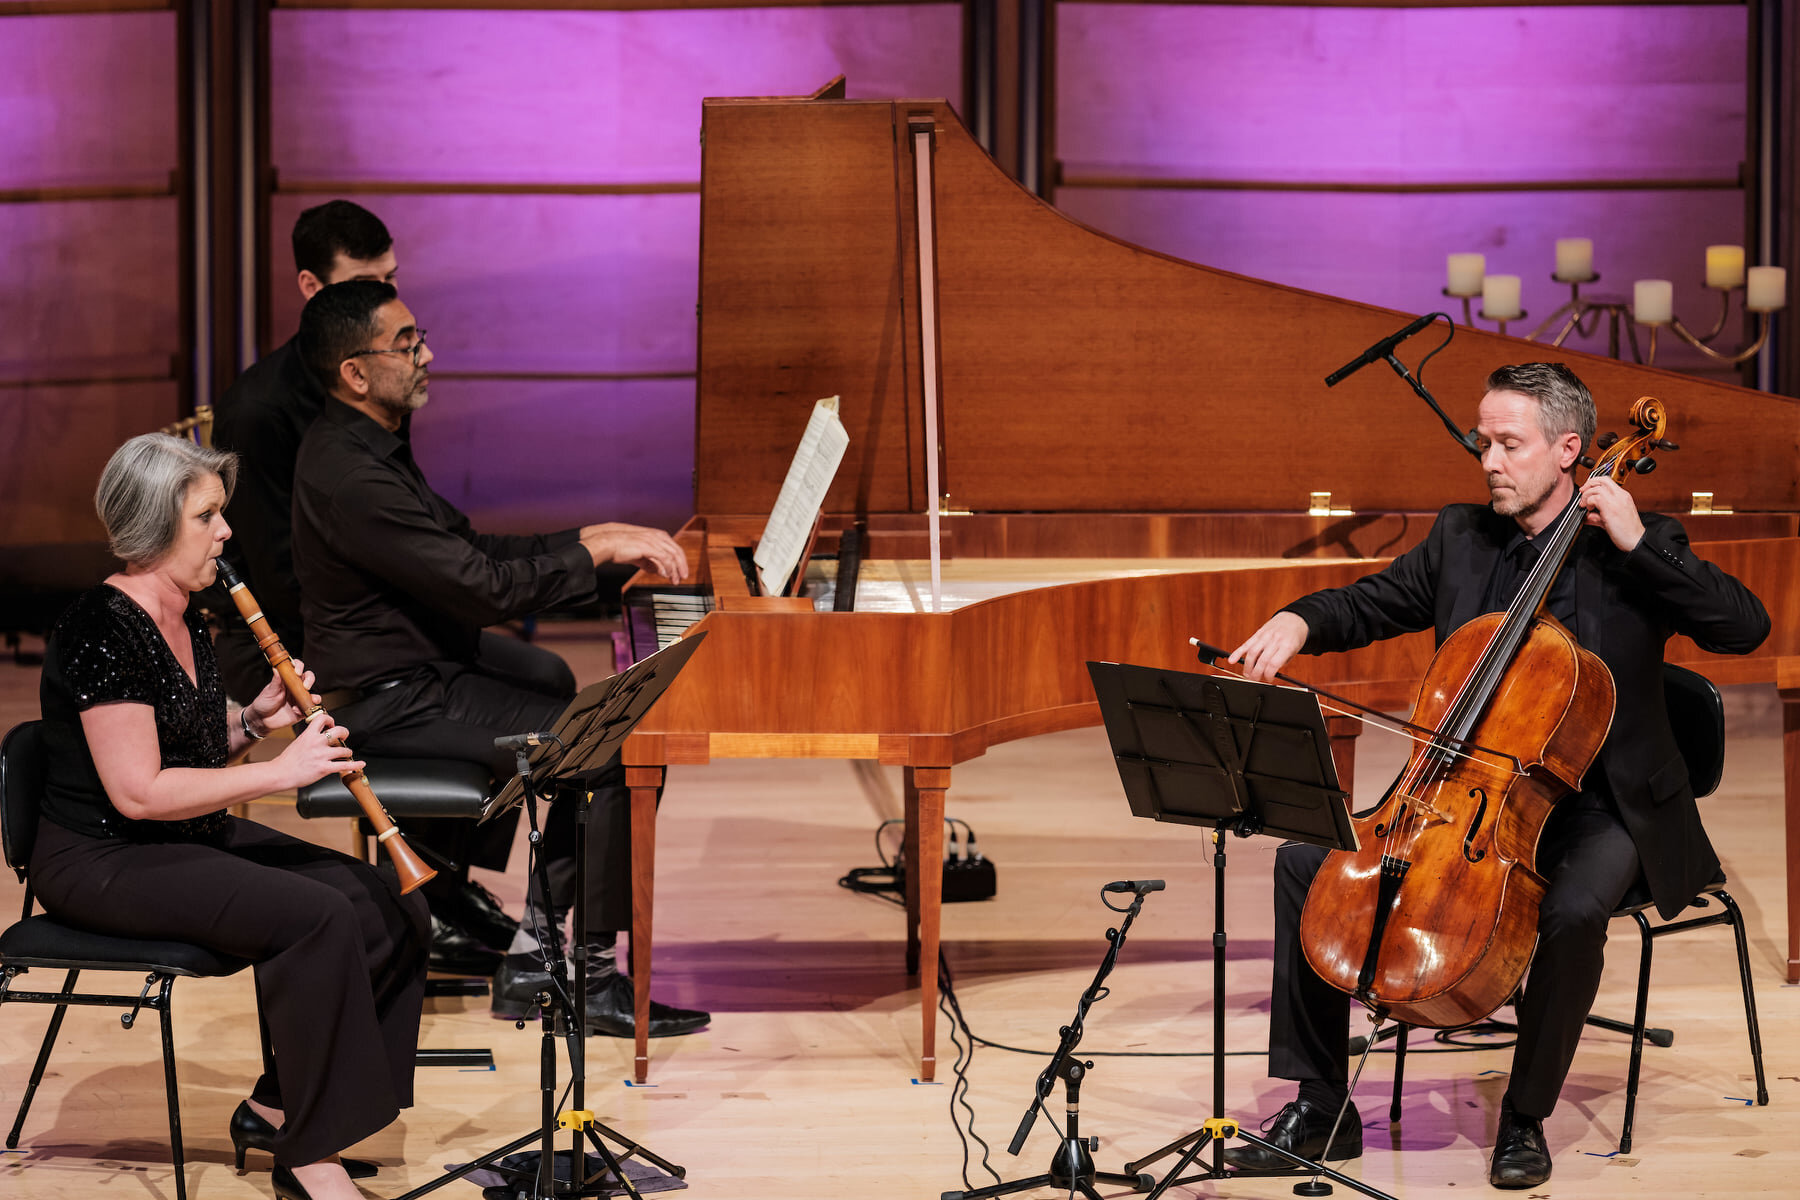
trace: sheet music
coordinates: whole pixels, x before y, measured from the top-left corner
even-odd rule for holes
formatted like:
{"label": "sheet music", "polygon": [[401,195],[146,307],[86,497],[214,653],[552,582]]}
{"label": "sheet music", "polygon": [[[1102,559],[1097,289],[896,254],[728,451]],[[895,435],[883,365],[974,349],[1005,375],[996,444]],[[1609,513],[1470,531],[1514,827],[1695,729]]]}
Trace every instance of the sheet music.
{"label": "sheet music", "polygon": [[838,416],[838,395],[817,401],[754,556],[763,595],[778,596],[805,548],[826,495],[847,448],[849,438]]}

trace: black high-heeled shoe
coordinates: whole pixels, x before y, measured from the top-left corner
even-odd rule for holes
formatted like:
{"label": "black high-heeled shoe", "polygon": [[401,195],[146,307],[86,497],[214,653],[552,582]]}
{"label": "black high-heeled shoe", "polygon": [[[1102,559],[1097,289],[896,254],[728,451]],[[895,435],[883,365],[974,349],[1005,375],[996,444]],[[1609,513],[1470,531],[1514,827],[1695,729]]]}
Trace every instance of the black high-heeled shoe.
{"label": "black high-heeled shoe", "polygon": [[271,1173],[271,1182],[274,1193],[278,1200],[311,1200],[310,1195],[291,1170],[279,1163],[275,1163]]}
{"label": "black high-heeled shoe", "polygon": [[[273,1141],[277,1134],[277,1128],[250,1108],[247,1102],[241,1102],[230,1119],[229,1132],[234,1149],[234,1166],[240,1175],[245,1173],[246,1150],[253,1148],[272,1154]],[[341,1156],[340,1162],[351,1180],[370,1178],[379,1173],[378,1165],[368,1161]],[[300,1187],[289,1173],[288,1177],[295,1188]],[[298,1195],[304,1200],[304,1189]]]}

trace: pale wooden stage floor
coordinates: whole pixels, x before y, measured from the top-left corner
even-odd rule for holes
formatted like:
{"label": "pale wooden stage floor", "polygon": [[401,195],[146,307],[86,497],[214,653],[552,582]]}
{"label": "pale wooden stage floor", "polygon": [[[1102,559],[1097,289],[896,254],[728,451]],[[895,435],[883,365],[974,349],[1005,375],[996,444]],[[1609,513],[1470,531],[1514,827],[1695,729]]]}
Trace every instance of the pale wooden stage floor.
{"label": "pale wooden stage floor", "polygon": [[[930,1198],[961,1186],[961,1150],[949,1119],[952,1048],[940,1023],[940,1084],[916,1086],[918,999],[900,973],[904,931],[898,909],[836,886],[848,867],[876,864],[871,830],[901,810],[898,774],[850,762],[747,761],[673,770],[659,822],[657,996],[714,1012],[708,1031],[653,1043],[652,1087],[628,1088],[629,1042],[591,1041],[588,1103],[601,1120],[687,1168],[691,1195],[746,1200],[894,1196]],[[1189,1058],[1101,1058],[1083,1089],[1082,1133],[1099,1135],[1102,1169],[1142,1156],[1210,1116],[1212,880],[1204,832],[1130,818],[1100,730],[1083,730],[1007,745],[957,769],[947,811],[972,823],[1000,872],[995,901],[946,906],[943,931],[965,1016],[981,1037],[1049,1050],[1095,971],[1116,918],[1098,905],[1097,887],[1114,878],[1165,877],[1168,891],[1151,896],[1101,1000],[1089,1011],[1082,1051],[1188,1052]],[[1660,942],[1651,1021],[1677,1030],[1672,1049],[1647,1048],[1633,1155],[1616,1158],[1628,1045],[1621,1035],[1590,1033],[1548,1129],[1557,1171],[1537,1196],[1795,1196],[1800,1190],[1793,1107],[1800,1085],[1800,989],[1783,986],[1779,714],[1772,688],[1729,693],[1731,745],[1724,785],[1703,807],[1750,926],[1772,1104],[1755,1108],[1730,935],[1714,928]],[[89,1196],[173,1198],[158,1043],[153,1019],[126,1033],[112,1010],[72,1010],[17,1150],[0,1157],[4,1194],[18,1200]],[[366,1193],[391,1197],[536,1126],[539,1036],[487,1016],[485,999],[428,1001],[423,1045],[493,1048],[496,1071],[420,1068],[417,1106],[356,1152],[384,1164]],[[1385,1122],[1392,1056],[1374,1056],[1360,1095],[1369,1148],[1351,1173],[1400,1196],[1440,1195],[1448,1186],[1485,1194],[1486,1158],[1509,1055],[1489,1050],[1410,1058],[1401,1124]],[[270,1195],[267,1157],[253,1152],[248,1176],[233,1174],[225,1123],[258,1069],[249,973],[225,981],[181,981],[174,999],[191,1196],[204,1200]],[[1275,844],[1260,838],[1230,844],[1227,1015],[1229,1113],[1253,1127],[1291,1094],[1263,1077],[1270,966],[1269,876]],[[1021,1158],[1003,1153],[1045,1059],[981,1048],[972,1062],[969,1100],[1005,1179],[1046,1169],[1056,1137],[1041,1117]],[[10,1125],[48,1010],[0,1007],[0,1116]],[[1637,953],[1634,927],[1617,923],[1598,1011],[1628,1016]],[[0,664],[0,721],[35,717],[36,671]],[[1364,796],[1392,776],[1401,751],[1376,734],[1363,740],[1358,782]],[[1172,1196],[1288,1197],[1292,1180],[1179,1187]],[[254,816],[341,845],[343,825],[301,823],[280,803],[262,804]],[[484,878],[515,910],[524,890],[522,846],[507,875]],[[581,678],[596,677],[599,648],[559,635]],[[7,877],[0,912],[16,912],[20,891]],[[475,1195],[459,1181],[441,1195]]]}

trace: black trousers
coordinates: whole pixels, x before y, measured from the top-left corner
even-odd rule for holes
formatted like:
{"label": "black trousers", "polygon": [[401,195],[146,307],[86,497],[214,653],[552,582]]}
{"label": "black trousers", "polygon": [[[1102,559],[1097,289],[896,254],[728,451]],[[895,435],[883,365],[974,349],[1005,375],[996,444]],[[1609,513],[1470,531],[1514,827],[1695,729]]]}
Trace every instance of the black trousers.
{"label": "black trousers", "polygon": [[[1523,1115],[1541,1118],[1553,1111],[1598,988],[1609,917],[1641,871],[1636,848],[1608,799],[1585,792],[1559,802],[1540,839],[1539,868],[1549,884],[1540,909],[1538,944],[1516,1012],[1519,1030],[1508,1088],[1514,1107]],[[1306,894],[1327,852],[1317,847],[1287,842],[1277,852],[1274,883],[1275,922],[1273,991],[1270,1032],[1270,1074],[1276,1078],[1341,1082],[1347,1079],[1350,997],[1320,980],[1305,961],[1298,934]]]}
{"label": "black trousers", "polygon": [[401,896],[393,873],[233,816],[225,844],[143,843],[88,837],[46,821],[40,824],[30,868],[32,886],[47,911],[71,925],[114,935],[184,941],[252,961],[268,1057],[250,1096],[286,1114],[273,1152],[290,1167],[317,1162],[377,1132],[413,1103],[413,1071],[422,1007],[429,929],[425,904],[416,896]]}
{"label": "black trousers", "polygon": [[[548,650],[502,635],[483,632],[474,664],[436,663],[418,669],[401,684],[371,694],[333,715],[350,730],[350,742],[360,755],[459,759],[485,763],[500,781],[516,773],[514,752],[493,749],[495,737],[550,728],[577,692],[573,675],[564,660]],[[589,788],[595,797],[589,814],[585,914],[590,930],[628,929],[631,921],[629,799],[622,766],[615,759]],[[458,820],[407,823],[406,834],[432,848],[447,847],[446,857],[459,864],[503,870],[519,816],[515,812],[481,826]],[[577,798],[557,798],[544,818],[546,864],[552,875],[552,907],[567,907],[563,887],[573,887]]]}

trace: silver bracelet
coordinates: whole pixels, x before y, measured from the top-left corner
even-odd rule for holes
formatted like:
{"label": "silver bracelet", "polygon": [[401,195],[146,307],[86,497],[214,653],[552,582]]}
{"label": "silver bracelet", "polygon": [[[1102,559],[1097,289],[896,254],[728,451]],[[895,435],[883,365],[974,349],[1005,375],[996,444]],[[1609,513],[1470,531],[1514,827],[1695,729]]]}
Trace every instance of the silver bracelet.
{"label": "silver bracelet", "polygon": [[261,741],[268,735],[254,732],[248,722],[249,710],[248,706],[240,709],[240,725],[247,738],[252,741]]}

